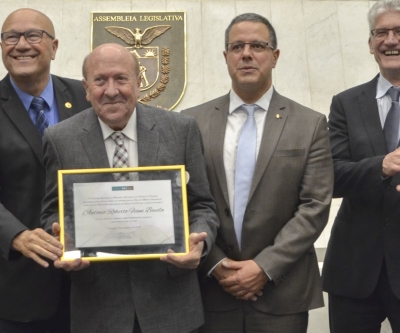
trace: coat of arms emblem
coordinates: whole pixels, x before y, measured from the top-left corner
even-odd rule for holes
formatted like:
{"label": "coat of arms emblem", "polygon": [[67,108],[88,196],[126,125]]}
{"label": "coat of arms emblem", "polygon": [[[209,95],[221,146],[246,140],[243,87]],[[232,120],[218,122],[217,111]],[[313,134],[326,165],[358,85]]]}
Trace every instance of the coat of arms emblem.
{"label": "coat of arms emblem", "polygon": [[141,94],[139,99],[141,103],[172,109],[178,104],[182,97],[186,86],[186,57],[185,20],[186,16],[184,12],[159,12],[101,13],[92,13],[92,49],[103,43],[117,43],[125,46],[130,52],[136,56],[139,62],[141,81]]}

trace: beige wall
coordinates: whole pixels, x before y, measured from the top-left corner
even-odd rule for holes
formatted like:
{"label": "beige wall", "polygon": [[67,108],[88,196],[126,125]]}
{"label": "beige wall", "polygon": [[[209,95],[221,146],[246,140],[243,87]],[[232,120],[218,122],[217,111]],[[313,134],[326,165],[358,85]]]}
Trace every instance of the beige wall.
{"label": "beige wall", "polygon": [[[52,66],[52,73],[81,80],[81,64],[85,56],[90,50],[90,12],[98,11],[187,11],[187,87],[183,98],[174,110],[178,111],[224,94],[231,88],[222,53],[224,44],[224,30],[234,16],[247,12],[254,12],[267,17],[275,27],[281,54],[274,75],[274,86],[282,94],[327,115],[332,96],[340,91],[370,80],[379,70],[369,51],[367,43],[369,32],[366,16],[374,1],[278,0],[236,0],[143,0],[139,1],[129,0],[1,0],[0,23],[13,10],[24,7],[35,8],[47,14],[53,21],[60,44],[56,59]],[[316,247],[326,247],[333,218],[340,202],[334,199],[329,225],[316,243]],[[6,74],[4,67],[0,64],[0,78]]]}

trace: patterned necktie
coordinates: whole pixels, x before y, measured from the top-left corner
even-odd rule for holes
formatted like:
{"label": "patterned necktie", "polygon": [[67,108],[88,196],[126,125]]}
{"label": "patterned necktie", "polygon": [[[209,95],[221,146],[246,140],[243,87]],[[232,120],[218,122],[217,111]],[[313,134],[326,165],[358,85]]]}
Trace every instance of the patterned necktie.
{"label": "patterned necktie", "polygon": [[238,144],[236,157],[235,180],[234,203],[234,223],[235,231],[239,245],[239,249],[241,246],[241,236],[243,220],[248,200],[253,176],[256,162],[256,153],[257,129],[254,117],[254,113],[256,105],[242,105],[247,114],[247,118],[242,128],[239,139]]}
{"label": "patterned necktie", "polygon": [[39,97],[34,97],[31,103],[30,109],[33,110],[36,115],[35,127],[36,127],[41,137],[43,136],[44,131],[49,125],[44,109],[44,102],[43,98]]}
{"label": "patterned necktie", "polygon": [[[126,148],[124,145],[124,134],[120,132],[114,132],[111,134],[111,138],[115,141],[116,145],[113,157],[113,168],[123,168],[128,167],[128,153]],[[114,179],[117,181],[128,181],[130,180],[129,175],[129,173],[114,173]]]}
{"label": "patterned necktie", "polygon": [[387,93],[392,98],[392,103],[384,123],[384,130],[383,128],[386,144],[388,154],[389,153],[394,151],[398,147],[399,139],[400,110],[399,99],[400,90],[397,88],[391,87]]}

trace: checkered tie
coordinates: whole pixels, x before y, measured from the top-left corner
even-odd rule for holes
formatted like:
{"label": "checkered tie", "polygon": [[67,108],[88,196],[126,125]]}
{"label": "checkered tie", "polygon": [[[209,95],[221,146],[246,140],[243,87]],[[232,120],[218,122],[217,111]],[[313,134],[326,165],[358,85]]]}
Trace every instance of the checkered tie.
{"label": "checkered tie", "polygon": [[43,98],[39,97],[34,97],[31,103],[30,109],[33,110],[36,115],[35,126],[37,129],[41,137],[43,136],[44,131],[49,125],[44,109],[44,102]]}
{"label": "checkered tie", "polygon": [[[114,132],[111,134],[111,138],[115,141],[116,145],[113,157],[113,168],[123,168],[128,167],[128,153],[126,148],[124,145],[124,134],[120,132]],[[116,181],[126,181],[130,180],[129,177],[129,173],[114,173],[114,177]]]}

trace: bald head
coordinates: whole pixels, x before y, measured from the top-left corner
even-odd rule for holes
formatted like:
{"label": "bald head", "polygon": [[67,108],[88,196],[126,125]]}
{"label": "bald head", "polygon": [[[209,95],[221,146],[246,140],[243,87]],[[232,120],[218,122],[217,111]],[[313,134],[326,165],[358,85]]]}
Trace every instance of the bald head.
{"label": "bald head", "polygon": [[51,34],[55,38],[55,30],[52,22],[49,17],[41,12],[34,9],[28,8],[23,8],[15,11],[8,15],[2,26],[1,32],[9,31],[14,30],[21,32],[30,29],[25,26],[28,24],[37,24],[41,26],[41,30],[44,30]]}
{"label": "bald head", "polygon": [[[2,33],[8,32],[7,36],[15,36],[6,41],[2,40],[1,46],[3,63],[14,82],[20,89],[29,94],[35,96],[39,96],[46,86],[50,79],[50,71],[51,61],[55,59],[57,48],[58,50],[58,41],[55,37],[55,33],[53,24],[49,18],[44,14],[36,10],[28,8],[23,8],[15,11],[8,15],[2,26]],[[43,37],[39,42],[31,42],[26,38],[26,32],[34,31]]]}
{"label": "bald head", "polygon": [[86,56],[83,62],[82,70],[82,74],[85,79],[87,79],[88,71],[88,67],[91,68],[92,64],[97,58],[102,57],[107,57],[111,54],[115,54],[117,56],[122,58],[126,64],[133,68],[135,75],[138,76],[140,71],[139,67],[139,63],[135,55],[132,54],[129,50],[122,46],[118,44],[110,43],[106,43],[108,44],[103,44],[95,48],[90,54]]}

